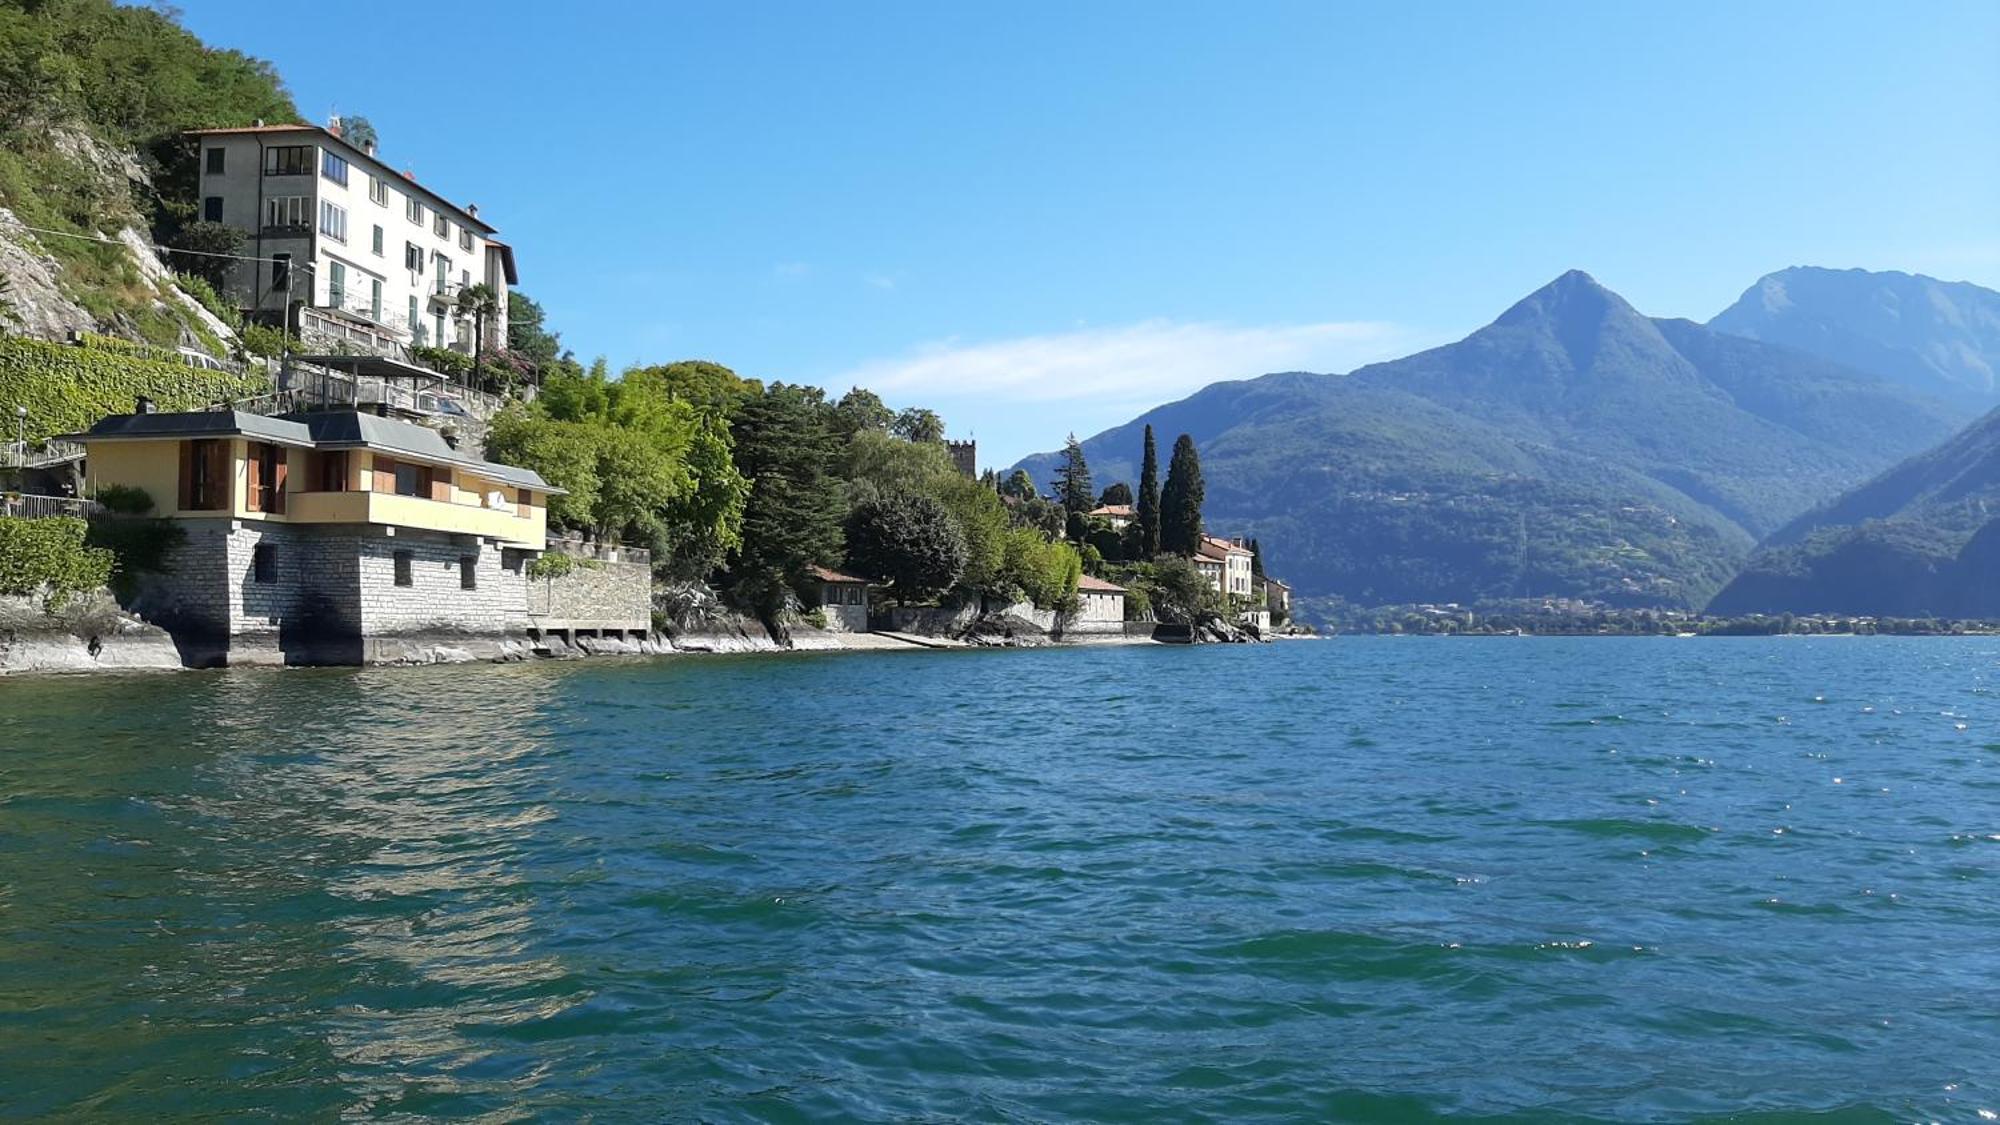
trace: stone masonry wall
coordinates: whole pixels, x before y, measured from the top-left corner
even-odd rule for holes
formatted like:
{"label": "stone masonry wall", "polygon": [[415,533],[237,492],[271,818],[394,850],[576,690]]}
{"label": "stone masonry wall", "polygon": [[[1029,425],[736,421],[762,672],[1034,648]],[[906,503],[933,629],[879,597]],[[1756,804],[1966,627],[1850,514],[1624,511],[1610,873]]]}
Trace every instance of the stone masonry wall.
{"label": "stone masonry wall", "polygon": [[[520,565],[506,566],[502,550],[486,544],[456,542],[453,537],[402,532],[393,537],[351,536],[352,547],[342,549],[358,562],[360,612],[363,634],[370,636],[440,632],[486,634],[517,632],[527,627],[526,575]],[[411,586],[394,584],[395,555],[407,551],[411,557]],[[474,589],[462,589],[460,559],[474,558]]]}
{"label": "stone masonry wall", "polygon": [[530,626],[561,628],[650,630],[652,621],[652,576],[650,562],[595,557],[568,549],[560,540],[550,540],[549,552],[570,554],[580,560],[568,575],[553,579],[526,580],[526,603]]}

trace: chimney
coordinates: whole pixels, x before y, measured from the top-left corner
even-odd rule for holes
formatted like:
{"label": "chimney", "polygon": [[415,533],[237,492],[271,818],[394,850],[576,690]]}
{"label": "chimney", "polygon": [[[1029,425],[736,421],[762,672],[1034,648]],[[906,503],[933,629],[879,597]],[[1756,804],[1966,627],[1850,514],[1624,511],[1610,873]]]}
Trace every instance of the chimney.
{"label": "chimney", "polygon": [[363,147],[366,154],[371,157],[376,156],[377,146],[375,141],[369,140]]}
{"label": "chimney", "polygon": [[465,207],[467,214],[476,219],[479,213],[478,205],[469,203]]}
{"label": "chimney", "polygon": [[403,178],[414,183],[415,179],[414,171],[406,168],[402,173]]}
{"label": "chimney", "polygon": [[455,429],[450,428],[440,429],[440,435],[442,439],[448,447],[454,450],[458,449],[458,435]]}
{"label": "chimney", "polygon": [[327,126],[327,131],[335,137],[341,137],[343,130],[342,118],[337,115],[334,115],[329,118]]}
{"label": "chimney", "polygon": [[140,395],[136,397],[135,414],[148,415],[156,413],[156,406],[153,399],[145,395]]}

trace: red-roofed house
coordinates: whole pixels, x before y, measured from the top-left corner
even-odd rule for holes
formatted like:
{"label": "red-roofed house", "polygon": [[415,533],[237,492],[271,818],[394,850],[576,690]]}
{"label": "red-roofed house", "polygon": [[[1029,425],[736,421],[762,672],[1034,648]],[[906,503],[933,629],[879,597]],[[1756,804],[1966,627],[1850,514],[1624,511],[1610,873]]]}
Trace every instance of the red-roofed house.
{"label": "red-roofed house", "polygon": [[870,632],[868,580],[822,567],[809,567],[809,576],[818,583],[819,602],[829,630],[845,632]]}
{"label": "red-roofed house", "polygon": [[1192,561],[1218,593],[1246,598],[1253,596],[1253,555],[1242,539],[1226,539],[1204,535]]}
{"label": "red-roofed house", "polygon": [[1086,514],[1093,518],[1102,518],[1108,521],[1113,530],[1122,531],[1137,519],[1136,510],[1132,505],[1106,505],[1094,509]]}

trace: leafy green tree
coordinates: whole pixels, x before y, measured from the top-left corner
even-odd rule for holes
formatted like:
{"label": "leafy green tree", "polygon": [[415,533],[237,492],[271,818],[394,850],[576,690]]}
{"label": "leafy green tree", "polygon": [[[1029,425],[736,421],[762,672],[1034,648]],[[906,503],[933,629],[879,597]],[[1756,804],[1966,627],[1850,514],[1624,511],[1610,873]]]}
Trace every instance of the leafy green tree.
{"label": "leafy green tree", "polygon": [[379,138],[375,128],[367,117],[359,115],[342,115],[342,138],[355,146],[366,150],[378,144]]}
{"label": "leafy green tree", "polygon": [[893,428],[894,434],[909,441],[923,443],[943,443],[945,434],[945,426],[941,417],[929,409],[913,407],[904,410],[896,418]]}
{"label": "leafy green tree", "polygon": [[1067,543],[1053,542],[1033,528],[1017,527],[1007,533],[1003,553],[1002,579],[1011,594],[1014,590],[1040,609],[1065,609],[1075,606],[1082,565],[1078,552]]}
{"label": "leafy green tree", "polygon": [[743,513],[741,542],[726,560],[726,587],[739,604],[759,614],[768,626],[776,626],[788,593],[803,586],[808,566],[837,564],[843,551],[842,519],[845,512],[839,481],[829,472],[834,444],[824,393],[817,388],[774,383],[742,402],[730,424],[737,467],[750,486]]}
{"label": "leafy green tree", "polygon": [[944,506],[926,495],[902,493],[869,500],[855,508],[846,521],[848,566],[888,586],[888,594],[904,604],[928,600],[957,583],[966,563],[966,545],[962,533]]}
{"label": "leafy green tree", "polygon": [[1222,597],[1193,563],[1183,558],[1168,556],[1159,559],[1143,568],[1138,583],[1146,592],[1147,600],[1159,621],[1177,624],[1197,624],[1220,617],[1223,609]]}
{"label": "leafy green tree", "polygon": [[548,330],[545,325],[546,315],[542,306],[522,290],[510,290],[508,298],[508,320],[507,347],[509,351],[526,358],[545,376],[564,353],[559,334]]}
{"label": "leafy green tree", "polygon": [[839,475],[844,481],[851,504],[899,493],[931,493],[942,476],[955,475],[949,456],[942,445],[907,441],[876,430],[864,430],[854,434],[836,456]]}
{"label": "leafy green tree", "polygon": [[834,429],[838,436],[848,439],[865,432],[888,434],[897,423],[897,415],[885,405],[879,396],[864,388],[853,387],[841,398],[834,408]]}
{"label": "leafy green tree", "polygon": [[1142,470],[1136,504],[1140,540],[1137,558],[1150,559],[1159,554],[1161,549],[1161,527],[1157,453],[1152,426],[1145,426]]}
{"label": "leafy green tree", "polygon": [[736,467],[727,423],[723,419],[705,416],[700,420],[687,445],[685,463],[694,485],[683,495],[665,505],[661,512],[665,550],[664,561],[656,557],[656,568],[677,579],[704,580],[721,565],[728,552],[741,544],[744,505],[751,486]]}
{"label": "leafy green tree", "polygon": [[1206,495],[1196,445],[1190,435],[1182,434],[1176,441],[1170,463],[1166,482],[1161,494],[1161,550],[1188,558],[1194,556],[1203,536],[1202,509]]}
{"label": "leafy green tree", "polygon": [[1068,514],[1088,513],[1094,506],[1095,494],[1091,477],[1080,443],[1072,432],[1067,439],[1056,477],[1050,484],[1056,498]]}
{"label": "leafy green tree", "polygon": [[217,222],[198,221],[183,226],[171,239],[169,257],[175,270],[203,279],[218,293],[224,292],[233,261],[220,255],[237,255],[241,246],[241,234],[236,229]]}
{"label": "leafy green tree", "polygon": [[1130,486],[1121,481],[1114,483],[1103,490],[1098,500],[1098,507],[1131,506],[1134,501],[1134,495]]}
{"label": "leafy green tree", "polygon": [[1037,490],[1032,478],[1025,470],[1016,469],[1000,486],[1001,495],[1020,500],[1032,499],[1038,495]]}
{"label": "leafy green tree", "polygon": [[762,386],[758,381],[742,377],[724,365],[702,360],[684,360],[671,363],[628,370],[620,381],[630,386],[651,388],[665,401],[685,403],[704,413],[728,418],[748,398],[760,392]]}

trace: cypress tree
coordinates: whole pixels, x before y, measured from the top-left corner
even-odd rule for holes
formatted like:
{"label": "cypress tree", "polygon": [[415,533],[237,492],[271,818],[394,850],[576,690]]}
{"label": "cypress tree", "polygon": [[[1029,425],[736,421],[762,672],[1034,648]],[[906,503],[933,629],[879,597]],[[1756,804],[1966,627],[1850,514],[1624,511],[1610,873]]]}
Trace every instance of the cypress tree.
{"label": "cypress tree", "polygon": [[1161,551],[1160,499],[1156,445],[1152,427],[1149,423],[1145,428],[1143,460],[1137,502],[1137,522],[1140,528],[1141,559],[1151,559]]}
{"label": "cypress tree", "polygon": [[1161,516],[1160,545],[1162,551],[1188,557],[1194,556],[1202,538],[1202,508],[1205,490],[1195,444],[1190,435],[1182,434],[1176,441],[1170,462],[1167,478],[1161,494]]}
{"label": "cypress tree", "polygon": [[1261,551],[1261,547],[1257,539],[1254,537],[1249,540],[1249,548],[1252,554],[1252,577],[1259,580],[1266,578]]}

